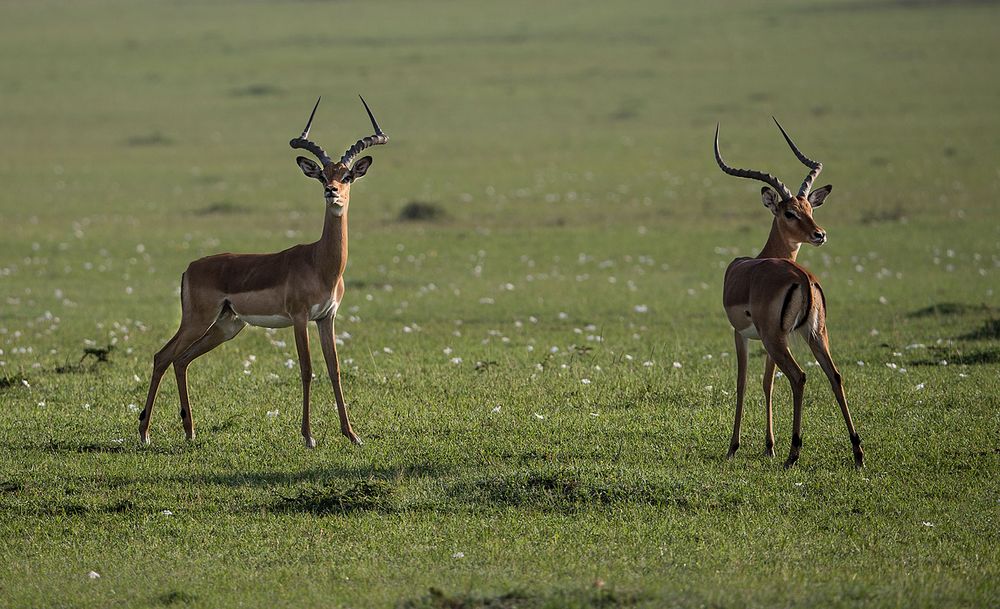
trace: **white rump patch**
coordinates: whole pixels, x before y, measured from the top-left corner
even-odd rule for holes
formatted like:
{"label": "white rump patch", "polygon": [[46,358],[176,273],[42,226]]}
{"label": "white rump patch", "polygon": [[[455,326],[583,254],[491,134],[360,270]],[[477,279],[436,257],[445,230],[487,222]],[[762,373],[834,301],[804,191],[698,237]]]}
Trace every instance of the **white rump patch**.
{"label": "white rump patch", "polygon": [[310,309],[310,314],[309,318],[312,322],[326,317],[331,314],[335,314],[339,304],[331,298],[327,301],[313,306]]}

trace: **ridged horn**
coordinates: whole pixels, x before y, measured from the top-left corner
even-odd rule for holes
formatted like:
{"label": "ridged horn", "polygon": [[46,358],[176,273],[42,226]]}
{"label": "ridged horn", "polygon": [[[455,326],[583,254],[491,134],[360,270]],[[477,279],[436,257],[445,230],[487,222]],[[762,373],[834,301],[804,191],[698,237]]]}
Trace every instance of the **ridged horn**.
{"label": "ridged horn", "polygon": [[798,160],[811,169],[799,189],[798,196],[807,196],[814,181],[821,171],[823,167],[822,163],[817,161],[812,160],[805,156],[797,147],[787,133],[773,115],[772,118],[779,129]]}
{"label": "ridged horn", "polygon": [[311,113],[306,126],[301,135],[297,138],[291,139],[289,143],[292,149],[303,149],[312,153],[320,160],[321,164],[325,167],[332,164],[332,160],[326,152],[318,145],[308,139],[308,137],[312,122],[322,97],[319,97]]}
{"label": "ridged horn", "polygon": [[345,165],[349,165],[354,158],[362,151],[371,146],[386,144],[389,140],[388,136],[382,132],[374,116],[365,100],[359,95],[372,124],[375,133],[359,140],[345,152],[339,162]]}
{"label": "ridged horn", "polygon": [[726,174],[738,177],[758,180],[766,183],[774,188],[785,199],[793,198],[791,192],[782,182],[772,175],[767,173],[753,170],[732,168],[726,165],[721,155],[719,144],[719,132],[720,128],[717,123],[715,138],[714,150],[716,159],[719,166]]}

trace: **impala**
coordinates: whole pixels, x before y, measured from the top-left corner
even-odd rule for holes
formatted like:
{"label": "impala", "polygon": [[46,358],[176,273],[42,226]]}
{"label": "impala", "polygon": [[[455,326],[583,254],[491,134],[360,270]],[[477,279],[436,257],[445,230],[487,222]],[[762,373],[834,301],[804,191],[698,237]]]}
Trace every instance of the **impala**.
{"label": "impala", "polygon": [[301,155],[295,160],[304,174],[319,181],[324,187],[325,219],[322,235],[318,241],[294,246],[281,252],[269,254],[219,254],[199,259],[191,263],[181,277],[181,323],[175,335],[156,353],[145,407],[140,414],[139,436],[142,443],[149,444],[149,425],[159,382],[169,366],[173,364],[180,398],[180,414],[187,439],[195,438],[194,422],[187,391],[186,369],[193,360],[236,336],[247,324],[270,328],[293,327],[301,377],[303,410],[301,432],[307,447],[315,447],[310,424],[310,385],[312,376],[307,325],[310,320],[316,323],[338,410],[341,432],[355,444],[362,444],[351,425],[342,392],[334,326],[334,319],[345,290],[343,277],[348,255],[347,214],[352,183],[364,176],[372,163],[372,156],[362,157],[351,165],[352,160],[365,148],[389,142],[367,105],[361,98],[375,133],[358,141],[335,163],[322,148],[307,138],[318,104],[318,100],[300,137],[290,140],[290,147],[308,151],[317,157],[321,165]]}
{"label": "impala", "polygon": [[727,268],[724,281],[723,304],[734,331],[737,356],[737,393],[735,421],[727,458],[732,459],[739,447],[747,369],[749,339],[761,339],[766,353],[763,386],[766,419],[765,454],[774,457],[774,438],[771,394],[776,365],[789,380],[793,396],[794,407],[791,448],[784,467],[790,467],[798,460],[802,444],[801,433],[802,401],[806,376],[789,351],[788,338],[795,331],[803,337],[829,380],[847,426],[857,467],[863,467],[864,453],[847,405],[841,376],[830,355],[826,319],[826,303],[823,291],[816,277],[795,261],[802,242],[820,246],[827,241],[826,232],[813,220],[813,209],[822,205],[833,188],[830,184],[810,192],[812,184],[822,169],[822,164],[804,156],[775,118],[777,125],[794,154],[810,171],[795,195],[773,175],[758,171],[732,168],[726,165],[720,153],[718,125],[715,137],[715,157],[722,171],[729,175],[762,181],[769,186],[762,187],[762,201],[774,216],[769,237],[757,258],[736,258]]}

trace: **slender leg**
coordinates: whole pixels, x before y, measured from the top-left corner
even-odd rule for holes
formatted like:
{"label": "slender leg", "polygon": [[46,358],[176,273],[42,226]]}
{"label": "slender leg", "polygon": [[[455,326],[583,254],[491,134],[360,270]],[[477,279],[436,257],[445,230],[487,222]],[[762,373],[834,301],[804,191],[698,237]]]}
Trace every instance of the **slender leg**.
{"label": "slender leg", "polygon": [[343,396],[341,384],[339,361],[336,345],[333,314],[316,322],[323,352],[337,405],[341,428],[341,432],[355,444],[361,445],[363,441],[354,433],[349,419],[348,410]]}
{"label": "slender leg", "polygon": [[177,382],[181,406],[180,415],[186,436],[188,440],[193,440],[195,436],[193,414],[189,402],[186,378],[186,369],[193,360],[210,351],[225,342],[233,338],[247,325],[230,313],[223,313],[205,335],[183,352],[174,362],[174,369]]}
{"label": "slender leg", "polygon": [[833,361],[829,351],[829,339],[824,327],[819,336],[808,336],[807,340],[813,353],[829,380],[834,394],[840,407],[851,439],[856,468],[864,468],[864,452],[861,445],[861,439],[854,426],[843,389],[842,378]]}
{"label": "slender leg", "polygon": [[149,388],[145,405],[139,416],[139,436],[141,444],[150,444],[148,429],[150,424],[153,405],[161,379],[167,368],[190,346],[204,335],[218,315],[218,311],[214,310],[210,314],[192,315],[186,314],[182,315],[181,325],[175,334],[154,357],[154,364]]}
{"label": "slender leg", "polygon": [[798,460],[802,444],[801,434],[802,402],[806,377],[805,373],[799,366],[788,349],[787,336],[782,335],[775,339],[764,338],[764,346],[770,357],[789,380],[792,389],[794,408],[791,447],[789,455],[784,465],[787,468],[792,466]]}
{"label": "slender leg", "polygon": [[774,457],[775,453],[774,449],[775,443],[773,427],[773,417],[772,394],[773,383],[775,371],[775,362],[766,354],[763,379],[763,389],[765,404],[766,429],[765,432],[765,448],[764,455],[768,457]]}
{"label": "slender leg", "polygon": [[303,395],[303,409],[301,433],[307,448],[315,448],[316,443],[311,433],[310,414],[310,388],[312,375],[307,324],[308,319],[304,316],[300,316],[293,319],[295,340],[299,361]]}
{"label": "slender leg", "polygon": [[737,398],[735,416],[733,431],[729,450],[727,455],[727,459],[733,459],[740,443],[740,433],[743,414],[748,357],[748,339],[741,335],[738,331],[734,331],[737,359]]}

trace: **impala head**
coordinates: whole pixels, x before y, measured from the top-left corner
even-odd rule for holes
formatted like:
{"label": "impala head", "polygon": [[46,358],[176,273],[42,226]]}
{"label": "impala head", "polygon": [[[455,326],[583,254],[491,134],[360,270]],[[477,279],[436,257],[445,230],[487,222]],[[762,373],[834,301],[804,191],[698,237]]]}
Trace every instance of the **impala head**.
{"label": "impala head", "polygon": [[774,119],[783,136],[797,158],[810,169],[796,196],[775,177],[767,173],[753,170],[737,169],[727,166],[722,158],[719,146],[719,127],[717,126],[715,141],[715,156],[720,167],[726,174],[765,182],[768,186],[762,187],[762,201],[775,217],[775,224],[785,240],[791,244],[810,243],[817,246],[824,244],[827,239],[826,231],[817,225],[812,215],[813,209],[821,205],[832,190],[832,185],[827,185],[811,192],[811,185],[822,169],[822,163],[810,159],[802,154],[780,124]]}
{"label": "impala head", "polygon": [[365,175],[373,161],[372,156],[366,156],[354,161],[355,157],[362,151],[369,147],[387,143],[389,138],[381,130],[366,102],[361,98],[376,133],[359,140],[345,152],[339,160],[334,162],[322,148],[308,139],[309,130],[320,100],[318,99],[307,124],[300,137],[290,140],[290,146],[294,149],[304,149],[314,154],[320,162],[319,164],[312,160],[301,156],[297,157],[296,161],[305,176],[319,180],[324,185],[324,197],[328,208],[337,216],[341,216],[346,212],[349,202],[351,183]]}

